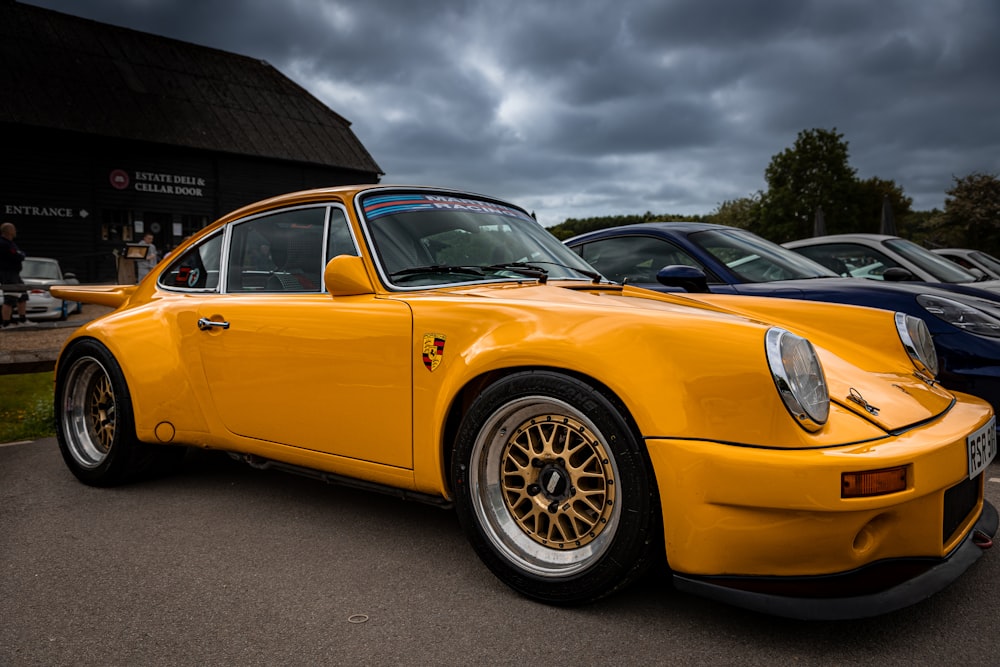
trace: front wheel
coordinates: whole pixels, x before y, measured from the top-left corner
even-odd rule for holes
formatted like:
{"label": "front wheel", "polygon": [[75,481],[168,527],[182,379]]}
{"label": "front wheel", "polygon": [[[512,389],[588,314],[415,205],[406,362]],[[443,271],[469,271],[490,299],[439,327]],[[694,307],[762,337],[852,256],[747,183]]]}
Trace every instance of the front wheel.
{"label": "front wheel", "polygon": [[136,438],[129,390],[120,367],[108,349],[96,341],[86,339],[74,343],[60,358],[55,387],[55,410],[57,438],[64,461],[79,480],[92,486],[110,486],[120,484],[147,473],[158,472],[176,464],[185,452],[183,448],[143,443]]}
{"label": "front wheel", "polygon": [[654,560],[660,532],[659,504],[653,477],[640,441],[622,409],[585,382],[547,371],[532,371],[511,375],[488,387],[474,402],[462,422],[453,453],[452,479],[460,521],[474,548],[494,574],[521,594],[549,603],[572,604],[592,601],[614,592],[640,576]]}

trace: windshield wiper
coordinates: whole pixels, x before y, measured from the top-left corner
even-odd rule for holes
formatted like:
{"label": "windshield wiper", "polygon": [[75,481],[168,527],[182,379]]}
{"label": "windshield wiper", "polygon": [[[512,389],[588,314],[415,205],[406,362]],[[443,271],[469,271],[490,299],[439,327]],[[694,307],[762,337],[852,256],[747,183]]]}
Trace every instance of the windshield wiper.
{"label": "windshield wiper", "polygon": [[472,266],[440,265],[430,265],[426,266],[413,267],[394,272],[389,274],[389,278],[396,278],[420,275],[435,274],[462,274],[480,277],[486,277],[480,268]]}
{"label": "windshield wiper", "polygon": [[[600,282],[604,278],[600,273],[551,261],[534,260],[526,265],[541,271],[546,271],[540,267],[535,267],[534,264],[547,264],[571,270],[581,274],[591,279],[596,283]],[[523,263],[515,263],[519,265]]]}
{"label": "windshield wiper", "polygon": [[509,262],[478,266],[458,265],[430,265],[406,268],[389,274],[389,278],[396,279],[422,275],[445,274],[460,274],[478,277],[487,277],[487,272],[510,271],[531,278],[536,279],[543,284],[548,281],[548,270],[534,264],[549,264],[573,270],[591,279],[595,282],[599,282],[603,277],[598,273],[553,262],[540,261],[531,263],[521,262]]}
{"label": "windshield wiper", "polygon": [[540,283],[546,283],[548,276],[548,272],[546,269],[522,262],[509,262],[507,263],[499,263],[481,267],[482,269],[495,271],[506,270],[518,273],[525,276],[538,279]]}

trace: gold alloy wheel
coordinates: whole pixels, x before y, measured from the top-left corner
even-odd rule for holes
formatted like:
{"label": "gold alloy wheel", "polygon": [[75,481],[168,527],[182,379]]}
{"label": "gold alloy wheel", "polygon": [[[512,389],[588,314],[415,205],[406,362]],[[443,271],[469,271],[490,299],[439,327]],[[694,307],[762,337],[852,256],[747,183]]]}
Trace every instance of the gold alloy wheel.
{"label": "gold alloy wheel", "polygon": [[507,509],[524,533],[540,544],[559,549],[569,549],[586,545],[596,538],[607,524],[614,506],[615,489],[613,472],[608,455],[599,439],[579,420],[560,414],[547,414],[533,417],[517,427],[509,439],[502,455],[502,490]]}
{"label": "gold alloy wheel", "polygon": [[116,400],[110,377],[101,363],[92,357],[82,357],[74,362],[67,374],[63,390],[62,407],[62,425],[69,450],[75,460],[84,468],[94,468],[101,464],[110,452],[115,440],[117,423]]}
{"label": "gold alloy wheel", "polygon": [[87,401],[89,410],[89,426],[98,445],[102,452],[106,453],[110,448],[114,437],[116,424],[115,419],[115,407],[114,394],[111,388],[109,378],[103,374],[96,377]]}
{"label": "gold alloy wheel", "polygon": [[585,414],[568,403],[550,396],[527,396],[502,404],[481,426],[472,449],[469,483],[473,510],[486,537],[503,556],[523,570],[545,577],[572,576],[594,565],[613,543],[621,512],[616,481],[619,477],[616,461],[604,435]]}

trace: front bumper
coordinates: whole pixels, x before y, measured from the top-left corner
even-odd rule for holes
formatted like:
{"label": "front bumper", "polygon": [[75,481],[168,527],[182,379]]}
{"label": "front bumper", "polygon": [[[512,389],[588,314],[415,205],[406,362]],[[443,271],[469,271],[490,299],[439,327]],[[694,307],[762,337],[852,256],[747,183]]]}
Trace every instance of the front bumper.
{"label": "front bumper", "polygon": [[76,307],[77,304],[69,304],[60,299],[53,298],[46,292],[39,293],[29,292],[29,298],[26,304],[26,315],[29,319],[36,320],[64,319],[70,310],[70,306]]}
{"label": "front bumper", "polygon": [[[966,569],[979,549],[970,537],[976,530],[991,536],[996,532],[996,511],[983,500],[984,474],[969,480],[967,437],[991,419],[992,411],[984,402],[961,395],[946,416],[903,433],[838,447],[811,449],[774,449],[708,441],[660,438],[645,439],[660,494],[667,561],[682,589],[771,613],[807,618],[826,618],[881,613],[932,595]],[[892,493],[853,498],[842,498],[842,473],[901,467],[907,468],[907,488]]]}
{"label": "front bumper", "polygon": [[770,577],[752,578],[730,577],[697,577],[674,574],[674,584],[676,589],[744,608],[773,615],[804,620],[840,620],[870,617],[892,612],[919,602],[950,585],[980,558],[985,547],[981,542],[983,536],[993,537],[997,532],[998,518],[996,509],[986,501],[978,521],[954,551],[943,559],[913,558],[882,561],[842,574],[812,577]]}

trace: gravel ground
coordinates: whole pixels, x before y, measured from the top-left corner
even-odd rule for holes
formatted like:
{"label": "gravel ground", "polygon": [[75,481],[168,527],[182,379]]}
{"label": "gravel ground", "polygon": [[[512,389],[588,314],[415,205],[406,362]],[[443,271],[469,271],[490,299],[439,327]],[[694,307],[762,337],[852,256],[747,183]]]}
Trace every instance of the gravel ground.
{"label": "gravel ground", "polygon": [[105,306],[89,304],[84,306],[83,312],[70,315],[65,322],[30,322],[26,325],[17,325],[0,330],[0,352],[13,352],[43,350],[58,350],[75,329],[82,324],[113,310]]}

